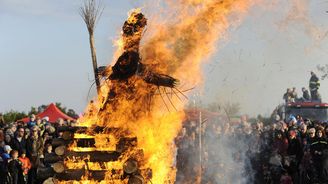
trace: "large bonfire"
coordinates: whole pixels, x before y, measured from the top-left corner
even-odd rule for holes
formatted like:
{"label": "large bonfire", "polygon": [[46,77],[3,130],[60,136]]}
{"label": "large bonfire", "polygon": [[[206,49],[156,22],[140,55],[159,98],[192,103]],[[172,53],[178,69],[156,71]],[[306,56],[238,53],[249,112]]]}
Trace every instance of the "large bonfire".
{"label": "large bonfire", "polygon": [[[116,129],[108,133],[104,132],[91,134],[95,139],[96,150],[113,150],[121,137],[137,137],[137,149],[127,149],[117,162],[110,163],[106,166],[108,170],[112,168],[120,168],[128,159],[132,158],[136,160],[146,183],[162,184],[175,182],[175,150],[174,139],[178,134],[184,120],[184,106],[187,101],[185,95],[188,95],[186,89],[200,84],[202,80],[201,69],[202,62],[206,61],[213,51],[217,40],[223,37],[230,25],[235,25],[246,12],[253,2],[249,0],[180,0],[182,1],[167,2],[163,8],[168,15],[164,21],[160,21],[151,17],[147,18],[138,10],[131,11],[127,20],[124,24],[121,38],[118,42],[119,47],[115,55],[113,67],[108,67],[106,75],[96,102],[89,104],[84,117],[79,119],[79,126],[85,126],[89,127],[98,126]],[[109,171],[103,183],[114,183],[113,174]],[[101,167],[94,164],[88,168],[93,169]],[[70,166],[71,160],[66,160],[66,167]],[[77,150],[77,146],[73,144],[70,149]],[[116,181],[121,184],[127,181]],[[147,22],[149,26],[147,32],[146,31]],[[89,135],[79,135],[85,138]],[[93,182],[85,178],[86,182]],[[176,79],[180,81],[181,86]]]}

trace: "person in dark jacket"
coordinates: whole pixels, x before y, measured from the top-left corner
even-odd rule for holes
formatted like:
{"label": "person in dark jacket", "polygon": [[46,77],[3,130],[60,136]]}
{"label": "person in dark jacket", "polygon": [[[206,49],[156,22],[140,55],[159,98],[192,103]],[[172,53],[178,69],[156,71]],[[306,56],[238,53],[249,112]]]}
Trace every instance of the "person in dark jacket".
{"label": "person in dark jacket", "polygon": [[18,151],[16,150],[12,150],[11,153],[11,158],[9,162],[8,163],[8,169],[11,179],[11,184],[18,184],[19,175],[23,174],[22,173],[22,168],[21,170],[22,165],[21,161],[18,158]]}
{"label": "person in dark jacket", "polygon": [[24,134],[25,136],[25,132],[24,128],[19,128],[16,136],[13,140],[12,138],[11,145],[12,149],[16,150],[20,153],[18,154],[21,155],[23,150],[27,149],[26,148],[26,140]]}
{"label": "person in dark jacket", "polygon": [[311,77],[309,83],[309,87],[311,95],[311,99],[314,100],[319,100],[318,90],[320,86],[320,82],[319,79],[314,72],[311,72]]}
{"label": "person in dark jacket", "polygon": [[276,131],[275,133],[275,137],[273,143],[273,150],[276,150],[278,154],[282,155],[283,156],[287,155],[288,141],[288,140],[284,135],[282,131]]}
{"label": "person in dark jacket", "polygon": [[7,184],[11,182],[10,177],[8,170],[8,163],[10,160],[10,153],[12,149],[11,148],[9,145],[5,145],[4,148],[4,154],[3,152],[0,158],[0,184]]}
{"label": "person in dark jacket", "polygon": [[300,162],[302,158],[303,153],[303,149],[301,143],[297,137],[296,136],[296,131],[294,130],[290,130],[288,134],[289,134],[289,142],[287,150],[288,157],[289,159],[289,167],[288,169],[290,174],[291,174],[293,181],[293,183],[298,183],[299,176],[298,175],[298,167]]}
{"label": "person in dark jacket", "polygon": [[303,95],[303,99],[301,100],[306,101],[310,101],[311,99],[309,92],[304,86],[302,89]]}
{"label": "person in dark jacket", "polygon": [[328,149],[328,144],[326,138],[324,138],[323,134],[323,130],[319,129],[318,129],[316,133],[316,137],[315,141],[311,144],[310,149],[312,155],[313,161],[315,168],[316,174],[319,180],[320,181],[324,181],[324,179],[328,176],[325,176],[323,161],[324,163],[324,151]]}

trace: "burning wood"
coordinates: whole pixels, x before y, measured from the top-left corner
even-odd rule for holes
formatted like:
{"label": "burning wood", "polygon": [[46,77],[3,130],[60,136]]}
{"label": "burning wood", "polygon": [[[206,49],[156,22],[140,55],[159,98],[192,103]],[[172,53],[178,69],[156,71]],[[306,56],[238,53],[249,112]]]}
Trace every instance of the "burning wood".
{"label": "burning wood", "polygon": [[[100,162],[119,161],[123,165],[128,159],[136,159],[139,172],[133,176],[125,172],[122,179],[131,183],[144,183],[169,184],[174,183],[176,171],[174,165],[175,148],[172,143],[180,130],[184,116],[183,107],[185,102],[179,98],[183,90],[176,89],[180,79],[187,85],[193,86],[199,84],[202,80],[200,76],[201,63],[212,51],[216,41],[229,26],[229,21],[226,17],[232,12],[243,13],[249,6],[249,1],[241,0],[224,0],[220,1],[199,1],[197,8],[193,8],[189,1],[179,1],[173,4],[179,5],[176,10],[181,10],[174,21],[167,25],[160,25],[151,37],[144,42],[140,42],[147,24],[147,18],[138,10],[131,12],[129,18],[124,22],[122,37],[119,43],[120,47],[115,64],[111,67],[107,67],[105,80],[101,87],[97,102],[89,104],[85,116],[78,120],[81,126],[91,127],[96,124],[97,126],[116,129],[112,135],[119,144],[122,137],[138,137],[137,141],[130,143],[126,146],[116,146],[112,160],[105,160],[111,157],[110,152],[103,153],[100,146],[107,142],[105,136],[101,139],[96,139],[97,133],[88,130],[79,132],[95,136],[95,146],[84,148],[91,150],[78,151],[79,147],[75,144],[67,154],[72,154],[69,158],[78,157],[82,158],[90,157],[89,162]],[[177,110],[173,112],[166,111],[169,107],[167,101]],[[86,172],[84,180],[89,181],[91,176]],[[142,154],[136,154],[138,149],[143,149]],[[140,168],[151,169],[151,172],[146,172]],[[105,182],[110,183],[110,176]],[[85,171],[93,170],[87,167]],[[106,135],[110,133],[100,132]],[[106,174],[111,175],[110,171]]]}

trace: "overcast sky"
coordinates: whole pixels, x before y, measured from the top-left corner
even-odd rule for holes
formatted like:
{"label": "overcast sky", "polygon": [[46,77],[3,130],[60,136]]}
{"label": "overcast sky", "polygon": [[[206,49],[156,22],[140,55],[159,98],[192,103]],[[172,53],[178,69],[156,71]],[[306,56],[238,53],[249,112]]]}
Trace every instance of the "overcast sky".
{"label": "overcast sky", "polygon": [[[219,41],[216,53],[204,67],[205,83],[203,90],[203,99],[204,103],[215,101],[229,101],[241,103],[242,111],[254,115],[259,113],[268,114],[282,101],[282,96],[287,87],[295,87],[299,89],[304,86],[308,87],[309,72],[316,69],[317,64],[327,64],[328,52],[327,34],[328,28],[328,1],[324,0],[309,1],[305,0],[264,0],[264,5],[254,7],[238,28],[229,30],[226,39]],[[0,112],[12,109],[21,110],[27,110],[32,106],[54,102],[61,102],[68,107],[80,112],[84,109],[88,100],[94,96],[94,88],[88,98],[88,91],[92,83],[93,76],[88,41],[88,35],[84,24],[78,13],[78,9],[81,4],[81,0],[0,0],[0,94]],[[143,5],[143,0],[103,0],[106,7],[96,29],[96,44],[99,65],[107,65],[111,60],[114,48],[113,40],[118,37],[121,26],[125,19],[129,10]],[[328,81],[322,81],[321,93],[324,99],[328,99]],[[146,5],[145,9],[152,8]]]}

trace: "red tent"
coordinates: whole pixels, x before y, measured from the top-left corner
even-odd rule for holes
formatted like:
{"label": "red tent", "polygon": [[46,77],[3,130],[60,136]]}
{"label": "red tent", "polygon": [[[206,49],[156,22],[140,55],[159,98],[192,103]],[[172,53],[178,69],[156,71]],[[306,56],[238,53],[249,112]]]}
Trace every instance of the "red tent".
{"label": "red tent", "polygon": [[[65,120],[75,120],[74,118],[70,117],[62,112],[61,110],[57,108],[55,104],[51,103],[43,112],[37,115],[36,116],[36,117],[43,118],[47,116],[48,118],[49,116],[49,122],[53,123],[57,121],[58,118],[61,118]],[[23,121],[25,123],[29,122],[29,117],[27,117],[17,121]]]}

